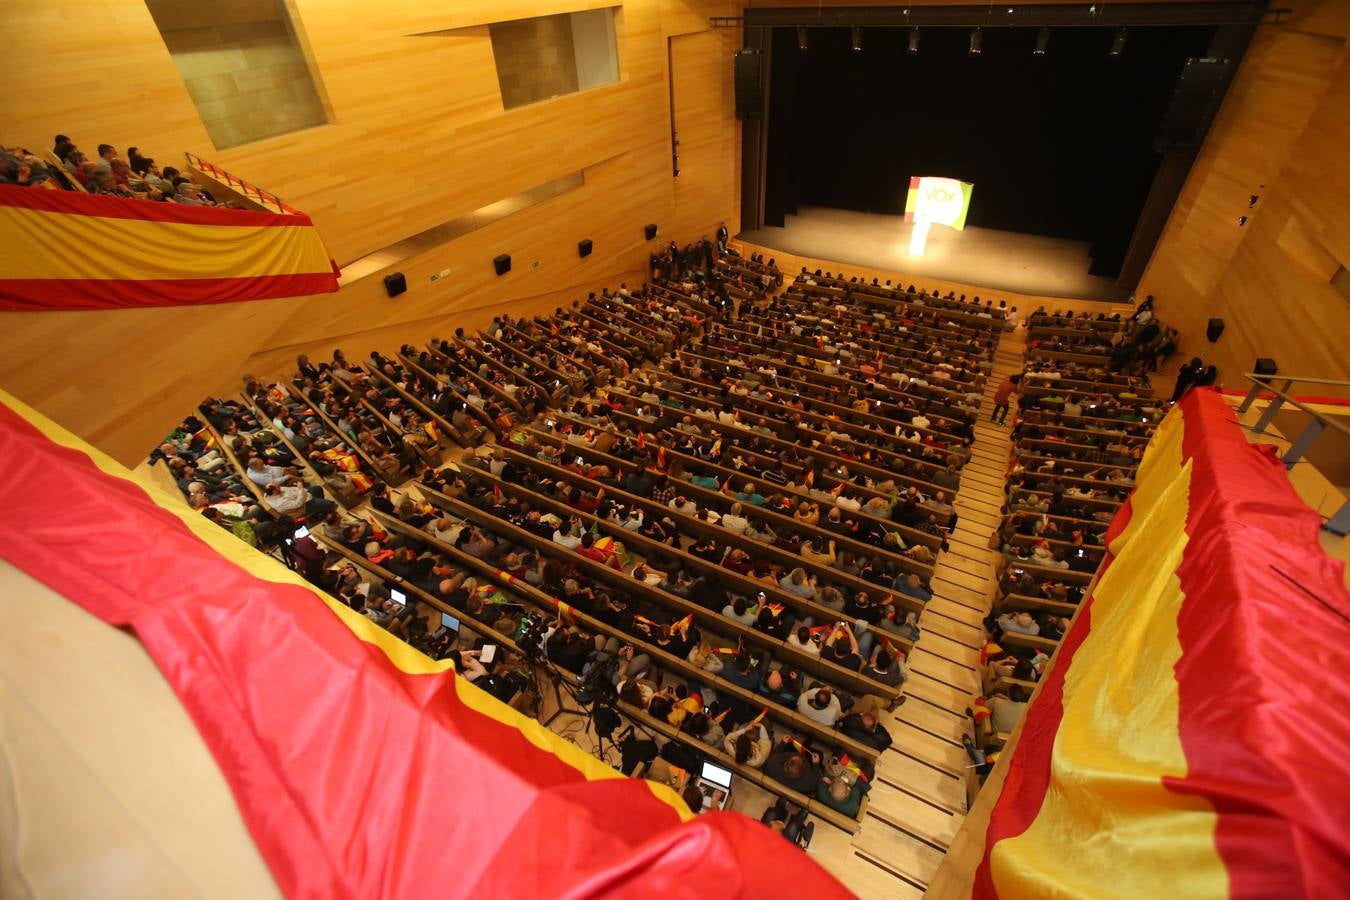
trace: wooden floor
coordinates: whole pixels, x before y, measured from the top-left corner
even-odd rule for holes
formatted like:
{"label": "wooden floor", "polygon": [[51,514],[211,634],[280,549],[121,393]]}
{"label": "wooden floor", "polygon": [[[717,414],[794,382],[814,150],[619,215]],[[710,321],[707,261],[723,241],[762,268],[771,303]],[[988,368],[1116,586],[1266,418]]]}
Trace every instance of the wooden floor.
{"label": "wooden floor", "polygon": [[993,591],[993,553],[987,548],[1003,504],[1004,475],[1010,449],[1009,428],[992,425],[993,393],[1004,376],[1021,370],[1025,353],[1025,331],[1020,329],[1000,341],[993,375],[987,382],[972,458],[962,473],[961,488],[957,496],[958,525],[950,540],[951,550],[940,556],[933,580],[934,596],[920,616],[921,637],[911,654],[903,704],[884,723],[895,741],[877,762],[877,775],[862,828],[855,837],[819,824],[809,853],[862,898],[921,897],[965,816],[964,771],[969,762],[960,740],[967,721],[963,711],[979,691],[978,658],[985,639],[981,621],[988,612]]}
{"label": "wooden floor", "polygon": [[899,216],[819,207],[801,207],[799,213],[787,216],[786,227],[766,227],[741,233],[737,238],[766,248],[769,256],[784,252],[836,261],[830,265],[894,267],[921,278],[960,279],[986,287],[975,292],[996,297],[1007,291],[1046,297],[1118,302],[1127,299],[1129,291],[1116,285],[1114,279],[1088,274],[1091,263],[1088,243],[1059,238],[972,227],[959,231],[944,227],[932,228],[923,257],[909,256],[908,249],[912,225]]}

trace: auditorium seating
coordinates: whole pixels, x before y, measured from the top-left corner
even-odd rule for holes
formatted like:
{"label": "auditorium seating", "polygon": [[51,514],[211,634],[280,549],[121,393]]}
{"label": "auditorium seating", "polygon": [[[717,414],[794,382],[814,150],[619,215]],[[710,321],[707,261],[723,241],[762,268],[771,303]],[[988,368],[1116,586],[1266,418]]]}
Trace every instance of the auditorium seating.
{"label": "auditorium seating", "polygon": [[[351,363],[341,351],[319,366],[299,357],[294,375],[271,385],[250,378],[230,411],[286,449],[307,484],[320,486],[349,509],[310,518],[311,534],[326,556],[315,577],[402,638],[438,658],[487,642],[505,648],[501,661],[480,671],[471,655],[456,659],[476,680],[533,714],[549,688],[528,672],[533,642],[575,629],[591,664],[615,665],[618,646],[641,659],[644,696],[629,688],[617,704],[622,717],[660,744],[672,740],[850,832],[866,811],[802,793],[728,753],[719,736],[762,715],[777,752],[817,751],[836,772],[841,758],[865,779],[890,736],[860,729],[863,715],[900,703],[907,661],[958,511],[952,501],[961,483],[1006,312],[984,303],[827,275],[804,275],[775,295],[777,267],[727,255],[706,275],[696,245],[664,259],[672,278],[603,293],[527,321],[500,316],[490,327]],[[1003,555],[985,671],[985,693],[1031,685],[1101,559],[1104,524],[1127,491],[1154,412],[1145,378],[1109,373],[1109,354],[1077,367],[1038,347],[1024,370],[1004,521],[996,541]],[[857,714],[846,732],[803,713],[796,701],[814,685],[825,686]],[[685,727],[697,715],[699,728],[725,709],[711,745]],[[999,628],[1000,616],[1037,618],[1037,634]],[[359,601],[334,567],[349,564],[365,587]],[[387,590],[396,585],[410,597],[407,607],[391,607]],[[672,699],[675,708],[647,709],[653,693]],[[1111,338],[1111,323],[1099,323],[1084,332]],[[462,623],[457,638],[441,621],[442,613]],[[579,690],[584,672],[576,666],[564,675]]]}

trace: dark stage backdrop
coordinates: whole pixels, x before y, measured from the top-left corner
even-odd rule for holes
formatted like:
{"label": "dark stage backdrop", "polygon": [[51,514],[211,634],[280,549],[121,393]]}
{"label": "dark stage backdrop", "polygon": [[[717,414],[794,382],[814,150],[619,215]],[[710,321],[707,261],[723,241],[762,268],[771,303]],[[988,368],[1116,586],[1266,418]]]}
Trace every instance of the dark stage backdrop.
{"label": "dark stage backdrop", "polygon": [[851,52],[849,29],[811,29],[808,51],[798,51],[795,29],[775,29],[770,100],[766,221],[777,225],[800,204],[901,214],[910,175],[949,176],[976,184],[967,225],[1089,241],[1099,274],[1116,275],[1160,160],[1152,145],[1186,58],[1204,56],[1214,33],[1210,27],[1131,28],[1122,56],[1110,59],[1111,29],[1060,29],[1052,32],[1046,57],[1032,57],[1036,29],[985,29],[982,56],[968,57],[969,29],[922,28],[919,54],[907,54],[908,29],[863,29],[863,53]]}

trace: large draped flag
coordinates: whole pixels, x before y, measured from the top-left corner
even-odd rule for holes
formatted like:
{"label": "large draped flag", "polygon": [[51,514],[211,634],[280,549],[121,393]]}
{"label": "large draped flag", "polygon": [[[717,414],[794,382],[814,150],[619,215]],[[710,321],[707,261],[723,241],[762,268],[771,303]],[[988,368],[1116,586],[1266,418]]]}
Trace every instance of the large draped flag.
{"label": "large draped flag", "polygon": [[234,793],[243,819],[286,897],[433,897],[848,896],[848,892],[796,847],[743,815],[719,812],[695,818],[668,787],[622,775],[455,675],[449,662],[434,662],[236,538],[11,397],[0,391],[0,488],[1,556],[98,617],[138,635],[188,711]]}
{"label": "large draped flag", "polygon": [[1342,564],[1329,558],[1318,545],[1319,516],[1299,500],[1271,446],[1249,445],[1217,392],[1194,390],[1165,417],[1142,459],[1135,490],[1108,531],[1109,560],[1065,638],[1019,729],[1004,772],[996,768],[983,790],[996,792],[973,896],[1344,897],[1350,881],[1350,720],[1344,712],[1350,693],[1345,648],[1350,641],[1350,598],[1342,584]]}
{"label": "large draped flag", "polygon": [[337,291],[337,270],[309,216],[201,207],[88,194],[0,185],[0,311],[88,310],[193,305],[309,295]]}

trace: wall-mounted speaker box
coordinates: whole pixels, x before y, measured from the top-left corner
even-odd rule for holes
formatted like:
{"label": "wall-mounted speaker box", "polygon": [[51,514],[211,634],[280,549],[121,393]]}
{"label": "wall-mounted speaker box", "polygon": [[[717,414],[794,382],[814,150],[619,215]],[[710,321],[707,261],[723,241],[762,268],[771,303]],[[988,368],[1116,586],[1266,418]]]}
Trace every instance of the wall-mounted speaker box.
{"label": "wall-mounted speaker box", "polygon": [[1255,374],[1267,376],[1272,376],[1278,373],[1278,367],[1275,361],[1270,358],[1257,358],[1253,370]]}
{"label": "wall-mounted speaker box", "polygon": [[399,272],[395,272],[385,276],[383,280],[388,296],[392,298],[405,292],[407,288],[406,279],[403,273]]}
{"label": "wall-mounted speaker box", "polygon": [[758,119],[762,116],[763,99],[762,79],[763,75],[761,50],[750,48],[736,51],[734,59],[734,79],[735,113],[737,119]]}
{"label": "wall-mounted speaker box", "polygon": [[1223,333],[1225,326],[1224,320],[1220,318],[1209,319],[1206,333],[1207,339],[1212,343],[1216,342]]}
{"label": "wall-mounted speaker box", "polygon": [[646,239],[650,240],[656,238],[658,229],[656,224],[649,224],[645,226],[644,231]]}
{"label": "wall-mounted speaker box", "polygon": [[582,239],[578,244],[578,251],[579,257],[587,257],[592,253],[593,243],[591,239]]}
{"label": "wall-mounted speaker box", "polygon": [[511,257],[507,254],[501,254],[493,258],[493,264],[497,275],[500,276],[508,273],[511,269]]}

